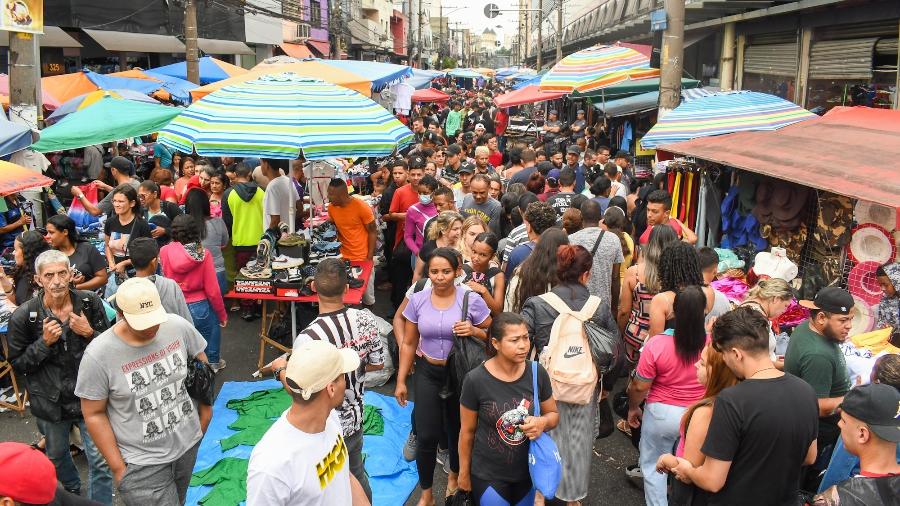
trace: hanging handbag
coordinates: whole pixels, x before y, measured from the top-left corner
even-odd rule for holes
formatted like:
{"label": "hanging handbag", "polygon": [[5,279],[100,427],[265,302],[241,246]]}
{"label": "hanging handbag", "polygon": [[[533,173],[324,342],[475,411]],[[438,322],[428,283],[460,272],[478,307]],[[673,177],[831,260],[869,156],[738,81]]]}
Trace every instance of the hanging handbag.
{"label": "hanging handbag", "polygon": [[[561,458],[557,447],[550,435],[544,432],[537,438],[531,441],[528,452],[529,471],[533,485],[546,499],[553,499],[562,477],[562,469]],[[534,416],[540,416],[540,405],[538,393],[537,370],[537,362],[531,361],[533,381],[533,394]]]}
{"label": "hanging handbag", "polygon": [[[460,393],[462,382],[468,372],[482,364],[487,359],[487,355],[484,343],[473,336],[458,336],[454,334],[452,347],[448,356],[448,364],[451,368],[451,383],[450,388],[451,392]],[[462,305],[461,321],[468,320],[468,313],[469,297],[473,292],[467,290],[464,294]]]}
{"label": "hanging handbag", "polygon": [[187,374],[185,380],[185,388],[189,396],[202,404],[212,406],[214,399],[215,373],[208,363],[200,361],[196,358],[192,358],[188,363]]}

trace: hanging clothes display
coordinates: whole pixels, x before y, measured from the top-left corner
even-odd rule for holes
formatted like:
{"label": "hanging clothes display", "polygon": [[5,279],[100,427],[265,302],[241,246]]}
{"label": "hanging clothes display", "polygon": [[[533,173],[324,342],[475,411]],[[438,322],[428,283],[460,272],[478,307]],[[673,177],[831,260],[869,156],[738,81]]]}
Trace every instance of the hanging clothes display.
{"label": "hanging clothes display", "polygon": [[[88,229],[93,225],[99,223],[99,217],[91,215],[84,207],[80,199],[74,199],[68,211],[68,215],[75,223],[76,228],[80,230]],[[98,191],[95,181],[78,187],[84,195],[85,199],[92,204],[96,205],[98,201]]]}
{"label": "hanging clothes display", "polygon": [[409,115],[412,108],[412,95],[415,91],[415,88],[405,83],[400,83],[395,85],[391,88],[391,92],[394,96],[394,103],[393,105],[395,112],[405,115]]}

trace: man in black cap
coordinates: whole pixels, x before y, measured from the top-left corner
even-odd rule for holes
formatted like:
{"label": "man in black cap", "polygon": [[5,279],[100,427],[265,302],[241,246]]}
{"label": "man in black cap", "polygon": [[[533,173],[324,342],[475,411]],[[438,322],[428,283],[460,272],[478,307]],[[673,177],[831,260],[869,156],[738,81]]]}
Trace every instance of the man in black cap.
{"label": "man in black cap", "polygon": [[576,193],[580,193],[584,190],[585,184],[585,168],[580,162],[580,158],[582,150],[579,146],[573,144],[566,149],[566,160],[565,167],[571,168],[574,172],[576,177],[574,190]]}
{"label": "man in black cap", "polygon": [[108,192],[106,196],[99,203],[95,204],[91,203],[84,197],[84,193],[76,186],[72,186],[72,194],[75,199],[79,200],[87,212],[94,216],[98,216],[102,214],[110,215],[113,211],[112,200],[112,191],[117,186],[124,184],[130,184],[137,192],[141,182],[133,177],[135,172],[134,164],[127,158],[118,155],[105,165],[115,183],[113,187],[99,180],[94,181],[98,189]]}
{"label": "man in black cap", "polygon": [[453,186],[454,201],[461,204],[467,196],[471,195],[471,190],[470,185],[473,175],[476,171],[474,165],[467,163],[462,163],[458,170],[459,182]]}
{"label": "man in black cap", "polygon": [[[785,356],[784,371],[805,380],[815,390],[819,409],[818,459],[813,467],[820,471],[827,465],[831,452],[839,434],[837,410],[850,388],[845,358],[838,345],[847,339],[852,325],[854,300],[850,293],[842,288],[832,286],[821,289],[813,301],[803,300],[799,303],[810,310],[810,318],[795,329]],[[810,471],[809,475],[819,475]],[[809,484],[812,491],[816,489]]]}
{"label": "man in black cap", "polygon": [[895,504],[900,490],[900,465],[896,461],[897,444],[900,440],[900,392],[889,384],[873,383],[852,389],[841,404],[840,427],[842,440],[847,450],[860,458],[860,474],[830,488],[815,497],[813,504],[817,506],[841,505],[846,506],[865,506],[877,504]]}

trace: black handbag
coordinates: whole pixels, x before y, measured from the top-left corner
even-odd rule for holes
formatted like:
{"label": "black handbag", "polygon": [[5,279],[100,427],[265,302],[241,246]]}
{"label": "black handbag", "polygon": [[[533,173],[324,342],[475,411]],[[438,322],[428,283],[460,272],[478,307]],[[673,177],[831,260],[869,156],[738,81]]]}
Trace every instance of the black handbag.
{"label": "black handbag", "polygon": [[[484,343],[477,339],[471,336],[458,336],[454,334],[452,347],[448,356],[448,364],[451,368],[452,390],[457,393],[460,392],[463,379],[467,373],[480,365],[487,359],[487,355]],[[462,307],[462,318],[466,319],[468,315],[468,306],[469,296],[473,293],[470,291],[466,291],[463,298]]]}
{"label": "black handbag", "polygon": [[202,404],[211,406],[214,401],[215,374],[210,365],[195,358],[193,358],[188,362],[187,375],[185,379],[185,387],[189,396]]}
{"label": "black handbag", "polygon": [[457,490],[453,495],[447,498],[446,503],[447,506],[474,506],[475,504],[470,491]]}

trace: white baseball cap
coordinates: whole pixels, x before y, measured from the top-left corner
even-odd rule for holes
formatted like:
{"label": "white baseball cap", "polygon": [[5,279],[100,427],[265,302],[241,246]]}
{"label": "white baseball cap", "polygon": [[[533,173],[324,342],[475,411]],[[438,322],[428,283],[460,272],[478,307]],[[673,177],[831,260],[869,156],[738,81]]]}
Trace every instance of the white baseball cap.
{"label": "white baseball cap", "polygon": [[127,280],[119,286],[115,298],[115,304],[122,313],[129,326],[138,331],[144,330],[153,326],[162,324],[168,320],[168,315],[161,303],[159,293],[154,283],[148,279],[135,277]]}
{"label": "white baseball cap", "polygon": [[329,342],[322,340],[310,340],[294,348],[286,368],[285,377],[289,380],[288,387],[291,391],[300,395],[307,400],[314,394],[322,390],[339,376],[356,370],[360,364],[359,354],[351,348],[345,348],[339,349]]}

